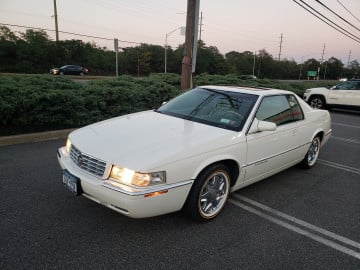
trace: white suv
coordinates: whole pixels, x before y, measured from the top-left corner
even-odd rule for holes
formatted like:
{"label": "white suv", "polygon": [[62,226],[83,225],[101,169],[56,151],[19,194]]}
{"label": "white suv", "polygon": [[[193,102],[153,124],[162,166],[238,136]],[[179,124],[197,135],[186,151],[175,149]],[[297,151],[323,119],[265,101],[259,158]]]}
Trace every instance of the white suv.
{"label": "white suv", "polygon": [[339,108],[360,109],[360,79],[352,79],[336,85],[328,89],[324,87],[307,89],[304,94],[303,99],[313,107],[318,109],[338,107]]}

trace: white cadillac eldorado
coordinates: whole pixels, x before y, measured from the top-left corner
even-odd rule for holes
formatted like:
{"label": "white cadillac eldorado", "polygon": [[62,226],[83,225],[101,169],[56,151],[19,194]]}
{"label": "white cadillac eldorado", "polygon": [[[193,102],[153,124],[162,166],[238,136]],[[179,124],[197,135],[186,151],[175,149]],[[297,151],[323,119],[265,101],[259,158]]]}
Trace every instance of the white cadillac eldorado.
{"label": "white cadillac eldorado", "polygon": [[273,89],[213,86],[202,86],[186,92],[171,100],[156,110],[140,112],[111,119],[80,128],[70,134],[64,147],[58,149],[57,156],[63,172],[63,182],[74,194],[83,196],[129,217],[142,218],[165,214],[183,209],[194,219],[200,221],[210,220],[219,215],[226,203],[229,193],[261,180],[299,163],[308,168],[313,167],[318,158],[320,147],[326,143],[332,132],[329,111],[313,109],[300,98],[291,92]]}

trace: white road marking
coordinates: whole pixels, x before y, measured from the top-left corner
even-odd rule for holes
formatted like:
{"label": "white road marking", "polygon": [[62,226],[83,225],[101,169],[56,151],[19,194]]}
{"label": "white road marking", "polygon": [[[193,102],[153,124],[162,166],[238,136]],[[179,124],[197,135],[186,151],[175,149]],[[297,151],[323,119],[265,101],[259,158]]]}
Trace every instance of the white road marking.
{"label": "white road marking", "polygon": [[340,126],[354,128],[360,128],[360,126],[357,126],[346,124],[334,122],[332,122],[332,125]]}
{"label": "white road marking", "polygon": [[257,207],[274,215],[276,215],[284,219],[286,219],[292,222],[322,234],[334,239],[345,244],[350,245],[356,248],[360,249],[360,243],[354,241],[336,234],[311,224],[304,221],[271,208],[265,205],[250,199],[244,196],[236,194],[231,195],[240,200]]}
{"label": "white road marking", "polygon": [[360,169],[348,166],[333,162],[320,159],[318,159],[317,163],[324,165],[338,169],[344,170],[350,172],[357,174],[360,174]]}
{"label": "white road marking", "polygon": [[[323,237],[301,228],[281,220],[268,214],[262,212],[254,208],[244,204],[230,197],[229,202],[236,206],[245,210],[261,217],[276,224],[286,228],[292,231],[312,239],[327,246],[346,254],[356,258],[360,260],[360,253],[335,242],[327,239]],[[236,198],[236,194],[231,196]],[[357,244],[359,243],[353,242]]]}
{"label": "white road marking", "polygon": [[360,144],[360,141],[356,139],[344,138],[343,137],[331,136],[330,139],[334,139],[339,140],[350,143]]}

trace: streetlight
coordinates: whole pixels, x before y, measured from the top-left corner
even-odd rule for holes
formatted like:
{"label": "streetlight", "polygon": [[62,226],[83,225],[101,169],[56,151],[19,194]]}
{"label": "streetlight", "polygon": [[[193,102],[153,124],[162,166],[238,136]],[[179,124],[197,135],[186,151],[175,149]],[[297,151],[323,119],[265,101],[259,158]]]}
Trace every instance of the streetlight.
{"label": "streetlight", "polygon": [[166,34],[165,39],[165,62],[164,67],[165,65],[164,72],[165,73],[167,73],[167,50],[168,46],[167,41],[168,36],[169,36],[176,31],[180,29],[181,31],[181,35],[184,35],[185,31],[185,27],[181,26],[183,27],[179,27]]}

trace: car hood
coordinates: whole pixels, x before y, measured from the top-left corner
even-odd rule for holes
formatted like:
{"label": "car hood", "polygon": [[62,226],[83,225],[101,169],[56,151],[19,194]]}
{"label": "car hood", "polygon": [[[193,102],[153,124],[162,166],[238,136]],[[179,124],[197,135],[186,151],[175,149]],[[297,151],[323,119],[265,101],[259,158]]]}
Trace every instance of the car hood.
{"label": "car hood", "polygon": [[330,90],[328,88],[324,87],[318,87],[314,88],[311,88],[307,90],[314,91],[318,91],[321,90],[319,91]]}
{"label": "car hood", "polygon": [[83,152],[89,155],[103,160],[107,162],[139,171],[145,172],[162,165],[170,163],[192,156],[207,152],[236,143],[235,138],[239,138],[240,132],[228,130],[186,120],[162,114],[152,111],[147,111],[114,118],[79,129],[69,134],[73,145]]}

